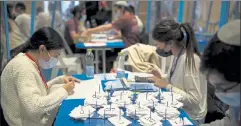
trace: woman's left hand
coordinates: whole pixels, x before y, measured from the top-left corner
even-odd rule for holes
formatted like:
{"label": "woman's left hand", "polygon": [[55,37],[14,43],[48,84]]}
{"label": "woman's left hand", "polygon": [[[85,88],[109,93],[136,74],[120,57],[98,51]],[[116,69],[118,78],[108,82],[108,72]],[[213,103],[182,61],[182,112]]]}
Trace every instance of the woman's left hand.
{"label": "woman's left hand", "polygon": [[66,84],[73,81],[79,83],[81,82],[75,78],[71,76],[64,76],[63,78],[64,80],[65,85]]}
{"label": "woman's left hand", "polygon": [[149,78],[149,80],[153,81],[153,83],[154,83],[156,87],[162,88],[166,88],[168,84],[164,79],[160,79],[160,78],[154,76],[154,77]]}

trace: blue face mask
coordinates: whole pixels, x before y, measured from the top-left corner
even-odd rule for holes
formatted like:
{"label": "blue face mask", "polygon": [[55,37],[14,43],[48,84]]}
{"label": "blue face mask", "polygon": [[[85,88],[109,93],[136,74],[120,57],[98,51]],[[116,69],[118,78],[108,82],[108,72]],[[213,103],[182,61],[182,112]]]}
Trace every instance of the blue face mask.
{"label": "blue face mask", "polygon": [[85,16],[84,14],[81,19],[81,21],[83,21],[84,22],[87,18],[86,14]]}
{"label": "blue face mask", "polygon": [[234,107],[239,107],[240,105],[240,92],[233,92],[227,93],[219,92],[215,92],[215,94],[220,100],[226,104],[231,106]]}
{"label": "blue face mask", "polygon": [[58,59],[50,56],[49,54],[50,58],[48,61],[46,61],[42,59],[38,60],[40,67],[44,69],[50,69],[56,66],[58,62]]}
{"label": "blue face mask", "polygon": [[117,19],[119,19],[121,14],[120,15],[120,11],[117,11],[115,17]]}

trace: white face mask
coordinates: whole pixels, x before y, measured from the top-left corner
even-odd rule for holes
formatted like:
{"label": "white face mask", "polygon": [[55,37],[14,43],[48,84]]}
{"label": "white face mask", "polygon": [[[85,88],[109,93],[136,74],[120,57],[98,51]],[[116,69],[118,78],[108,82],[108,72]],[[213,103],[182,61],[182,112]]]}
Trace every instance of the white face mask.
{"label": "white face mask", "polygon": [[215,92],[215,94],[220,100],[226,104],[231,106],[234,107],[239,107],[240,105],[240,92],[233,92],[227,93],[219,92]]}
{"label": "white face mask", "polygon": [[118,19],[120,18],[120,11],[117,11],[115,15],[115,18]]}
{"label": "white face mask", "polygon": [[57,64],[58,63],[58,59],[53,57],[50,57],[49,61],[46,61],[41,59],[38,61],[41,68],[45,69],[49,69],[55,67]]}

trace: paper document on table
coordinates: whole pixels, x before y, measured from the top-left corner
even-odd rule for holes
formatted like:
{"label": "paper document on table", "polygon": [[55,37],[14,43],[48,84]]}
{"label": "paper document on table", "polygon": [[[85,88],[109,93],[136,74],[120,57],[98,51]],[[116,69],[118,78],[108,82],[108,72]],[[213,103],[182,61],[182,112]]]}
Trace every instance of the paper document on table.
{"label": "paper document on table", "polygon": [[104,38],[98,39],[100,38],[93,38],[95,39],[91,39],[90,42],[102,43],[100,42],[104,43],[107,42],[107,39],[102,39]]}
{"label": "paper document on table", "polygon": [[190,123],[190,119],[189,121],[185,116],[182,120],[182,118],[177,118],[174,120],[169,120],[169,121],[172,125],[173,126],[189,126],[194,124],[191,122]]}
{"label": "paper document on table", "polygon": [[[108,43],[111,43],[114,42],[112,43],[117,42],[123,42],[123,40],[121,39],[115,39],[111,40],[107,40]],[[107,38],[110,39],[111,39],[111,37]]]}
{"label": "paper document on table", "polygon": [[132,72],[128,74],[128,79],[126,80],[131,81],[135,81],[135,76],[142,77],[151,77],[154,75],[147,73],[142,73]]}
{"label": "paper document on table", "polygon": [[85,47],[101,47],[106,46],[106,43],[84,43]]}
{"label": "paper document on table", "polygon": [[104,93],[102,89],[101,82],[99,79],[93,79],[89,80],[81,81],[80,83],[76,83],[75,86],[74,90],[74,94],[71,95],[66,98],[68,99],[79,99],[92,98],[94,92],[99,92],[100,89],[100,93]]}

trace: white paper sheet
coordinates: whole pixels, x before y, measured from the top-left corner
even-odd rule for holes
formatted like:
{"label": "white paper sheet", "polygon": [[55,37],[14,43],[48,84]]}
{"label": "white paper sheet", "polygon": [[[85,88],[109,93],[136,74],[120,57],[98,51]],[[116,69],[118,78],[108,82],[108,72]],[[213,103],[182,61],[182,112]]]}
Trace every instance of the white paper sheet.
{"label": "white paper sheet", "polygon": [[93,80],[89,80],[81,81],[80,84],[75,84],[74,92],[75,93],[71,95],[66,99],[82,99],[89,98],[89,99],[93,98],[93,96],[96,90],[97,93],[98,91],[99,93],[99,87],[100,89],[100,93],[103,93],[104,96],[104,93],[102,89],[102,85],[99,83],[101,83],[99,79],[91,79]]}
{"label": "white paper sheet", "polygon": [[106,43],[84,43],[85,47],[102,47],[106,46]]}
{"label": "white paper sheet", "polygon": [[188,125],[192,125],[194,124],[189,121],[191,120],[189,120],[185,117],[184,116],[183,121],[181,118],[177,118],[174,120],[169,120],[169,121],[172,125],[173,126],[183,126],[183,124],[187,126]]}
{"label": "white paper sheet", "polygon": [[122,117],[117,116],[113,116],[115,117],[112,117],[108,119],[113,125],[118,126],[127,126],[131,124],[131,121],[130,121],[125,118],[121,116]]}

